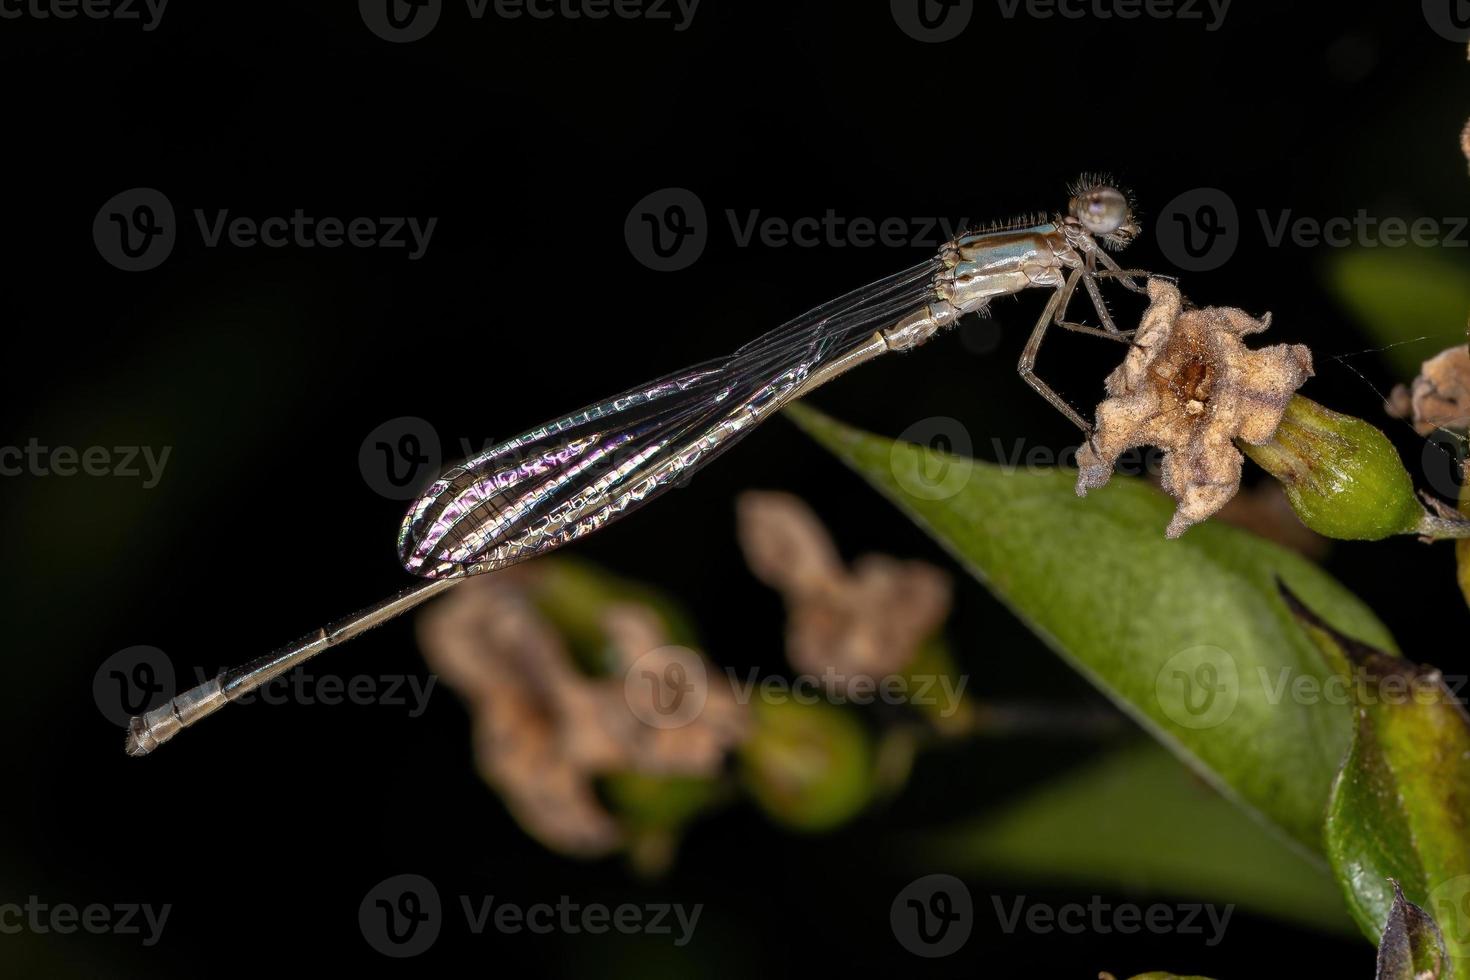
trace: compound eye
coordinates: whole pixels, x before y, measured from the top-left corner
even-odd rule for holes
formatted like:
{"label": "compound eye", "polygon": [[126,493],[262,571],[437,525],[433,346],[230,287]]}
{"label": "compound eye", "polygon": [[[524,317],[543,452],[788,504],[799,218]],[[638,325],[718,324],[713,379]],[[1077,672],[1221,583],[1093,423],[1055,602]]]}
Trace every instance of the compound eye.
{"label": "compound eye", "polygon": [[1125,196],[1117,189],[1105,186],[1091,189],[1072,199],[1072,213],[1091,234],[1098,235],[1109,235],[1121,228],[1128,221],[1129,209]]}

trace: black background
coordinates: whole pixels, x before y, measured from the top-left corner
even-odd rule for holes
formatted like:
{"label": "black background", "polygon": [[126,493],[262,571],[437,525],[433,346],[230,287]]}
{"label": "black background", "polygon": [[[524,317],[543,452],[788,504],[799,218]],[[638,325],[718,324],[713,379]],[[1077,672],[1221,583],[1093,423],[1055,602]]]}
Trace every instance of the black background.
{"label": "black background", "polygon": [[[1354,6],[1236,0],[1219,31],[1181,19],[1008,18],[986,1],[958,40],[926,45],[900,31],[885,4],[702,2],[688,30],[649,20],[473,20],[453,1],[427,39],[394,46],[369,33],[354,6],[173,3],[156,31],[114,21],[0,20],[8,197],[4,286],[6,444],[172,446],[159,486],[119,477],[6,477],[2,484],[7,665],[0,898],[174,905],[159,947],[120,936],[0,936],[0,975],[250,975],[290,968],[588,976],[731,975],[932,970],[952,976],[1088,976],[1166,968],[1215,976],[1269,975],[1259,957],[1277,946],[1319,958],[1319,975],[1368,976],[1371,948],[1238,914],[1220,948],[1189,937],[1003,936],[986,912],[963,952],[932,964],[901,950],[886,924],[891,896],[921,872],[902,850],[908,835],[995,804],[1087,756],[1086,747],[977,745],[924,759],[908,794],[831,836],[801,838],[740,806],[697,824],[667,879],[639,883],[616,861],[577,863],[551,855],[522,834],[472,769],[466,714],[441,690],[421,719],[384,706],[234,707],[149,760],[130,760],[89,693],[98,664],[135,643],[161,647],[185,677],[247,659],[405,584],[392,549],[402,505],[375,493],[359,468],[359,448],[376,426],[405,415],[429,420],[450,456],[659,373],[721,353],[822,300],[925,257],[929,248],[738,247],[725,214],[993,220],[1064,205],[1066,184],[1082,170],[1107,169],[1137,193],[1147,228],[1128,263],[1169,271],[1152,229],[1160,207],[1192,187],[1224,188],[1247,218],[1239,251],[1223,268],[1183,279],[1195,300],[1275,312],[1277,338],[1313,344],[1320,369],[1310,393],[1339,409],[1377,418],[1374,390],[1330,357],[1373,345],[1323,289],[1324,249],[1268,246],[1254,213],[1463,215],[1469,186],[1455,137],[1470,107],[1464,49],[1432,31],[1417,3]],[[874,549],[953,565],[858,481],[778,419],[677,494],[581,546],[583,556],[668,590],[690,609],[717,663],[780,669],[780,606],[745,570],[733,538],[732,498],[745,487],[788,488],[814,502],[849,555]],[[1001,303],[995,319],[843,379],[813,400],[837,416],[891,436],[932,415],[959,418],[987,457],[991,443],[1066,446],[1075,434],[1013,374],[1039,295]],[[425,957],[397,964],[370,951],[357,926],[358,902],[383,877],[423,873],[451,896],[705,903],[700,931],[684,951],[650,938],[473,936],[451,925]],[[1437,649],[1453,602],[1446,555],[1401,542],[1336,548],[1329,567],[1381,613],[1407,651]],[[979,694],[1098,699],[974,583],[963,584],[950,633]],[[436,216],[439,223],[422,261],[401,250],[203,247],[193,208],[243,215]],[[163,190],[180,214],[179,245],[157,270],[125,274],[102,261],[90,230],[102,202],[133,186]],[[661,274],[637,262],[623,238],[630,207],[665,186],[693,189],[710,213],[709,247],[689,269]],[[348,674],[423,673],[407,619],[322,660],[315,670]],[[1116,352],[1085,337],[1059,337],[1041,366],[1076,405],[1092,404]],[[1379,388],[1395,379],[1372,355],[1351,360]],[[1425,355],[1453,341],[1454,325],[1429,324]],[[1012,883],[971,881],[978,900]],[[1410,459],[1420,446],[1395,427]]]}

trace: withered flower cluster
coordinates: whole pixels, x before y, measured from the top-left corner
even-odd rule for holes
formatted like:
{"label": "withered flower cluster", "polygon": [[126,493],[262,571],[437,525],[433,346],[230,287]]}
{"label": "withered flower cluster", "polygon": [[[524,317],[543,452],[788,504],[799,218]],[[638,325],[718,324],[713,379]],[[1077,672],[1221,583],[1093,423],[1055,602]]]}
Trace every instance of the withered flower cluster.
{"label": "withered flower cluster", "polygon": [[1269,317],[1258,320],[1235,308],[1185,309],[1177,285],[1156,277],[1147,283],[1150,302],[1123,364],[1106,379],[1107,398],[1097,407],[1097,432],[1078,454],[1078,495],[1108,483],[1119,455],[1130,449],[1150,444],[1165,450],[1162,474],[1163,487],[1179,504],[1165,534],[1171,539],[1220,510],[1239,490],[1244,459],[1233,440],[1262,445],[1272,437],[1293,394],[1313,374],[1311,352],[1304,345],[1279,345],[1258,350],[1247,348],[1242,338],[1268,329]]}
{"label": "withered flower cluster", "polygon": [[1464,433],[1470,425],[1470,344],[1447,349],[1422,364],[1420,373],[1410,386],[1397,385],[1389,398],[1390,414],[1410,421],[1420,436],[1428,436],[1438,430]]}
{"label": "withered flower cluster", "polygon": [[832,693],[850,695],[849,685],[898,673],[908,666],[924,642],[936,633],[949,614],[952,598],[951,579],[943,571],[927,563],[872,554],[859,557],[850,571],[843,564],[830,535],[807,504],[792,495],[774,492],[746,492],[738,501],[739,539],[749,567],[760,580],[784,596],[788,612],[786,644],[789,663],[801,673],[825,678]]}
{"label": "withered flower cluster", "polygon": [[[611,656],[598,677],[581,670],[557,625],[538,608],[559,568],[556,558],[467,581],[420,615],[418,640],[430,667],[467,702],[473,716],[476,760],[482,776],[503,798],[520,825],[550,848],[576,856],[598,856],[636,844],[616,813],[598,797],[598,778],[618,774],[718,778],[728,755],[749,741],[758,719],[747,704],[739,702],[725,675],[688,648],[671,646],[665,620],[650,605],[605,601],[596,607],[597,628]],[[817,517],[797,498],[777,492],[743,494],[738,509],[740,539],[754,574],[781,592],[790,611],[786,652],[794,668],[834,686],[901,672],[942,624],[951,606],[950,580],[943,572],[926,564],[865,555],[849,572]],[[696,710],[667,728],[659,723],[660,686],[640,680],[672,677],[682,684],[697,684]]]}
{"label": "withered flower cluster", "polygon": [[[665,729],[646,724],[634,699],[641,687],[624,683],[623,671],[642,658],[698,656],[682,648],[670,648],[663,624],[652,611],[636,604],[611,604],[601,613],[601,624],[621,668],[606,677],[587,676],[577,667],[560,633],[534,606],[538,578],[534,569],[512,569],[468,581],[420,615],[419,642],[430,667],[466,700],[473,714],[476,760],[482,775],[502,796],[520,824],[549,847],[572,855],[593,856],[616,850],[625,843],[621,827],[596,796],[595,779],[620,771],[662,775],[712,775],[720,769],[725,753],[748,734],[748,714],[725,683],[707,683],[701,711],[681,727]],[[661,664],[645,658],[640,664],[658,675]]]}

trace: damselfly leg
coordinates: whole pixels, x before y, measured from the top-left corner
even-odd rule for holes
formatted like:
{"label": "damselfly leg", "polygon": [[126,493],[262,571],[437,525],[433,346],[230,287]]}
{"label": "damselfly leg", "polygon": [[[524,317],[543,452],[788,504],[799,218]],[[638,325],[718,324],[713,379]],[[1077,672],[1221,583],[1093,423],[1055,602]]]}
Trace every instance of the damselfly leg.
{"label": "damselfly leg", "polygon": [[[1105,277],[1116,278],[1135,291],[1143,291],[1132,280],[1132,276],[1148,276],[1143,270],[1123,270],[1105,254],[1096,253],[1108,267],[1099,272],[1084,266],[1071,270],[1064,284],[1055,291],[1032,330],[1019,361],[1017,370],[1020,377],[1058,411],[1075,424],[1090,441],[1094,428],[1067,401],[1035,373],[1035,364],[1048,329],[1053,325],[1070,331],[1130,343],[1134,331],[1120,331],[1111,316],[1096,280]],[[1079,280],[1084,283],[1102,326],[1101,328],[1066,320],[1065,316]]]}

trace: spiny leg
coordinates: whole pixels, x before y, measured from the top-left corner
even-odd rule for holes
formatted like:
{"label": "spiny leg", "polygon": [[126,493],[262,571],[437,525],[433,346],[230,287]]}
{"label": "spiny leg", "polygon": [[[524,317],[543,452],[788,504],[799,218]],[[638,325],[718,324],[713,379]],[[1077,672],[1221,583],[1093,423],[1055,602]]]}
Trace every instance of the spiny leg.
{"label": "spiny leg", "polygon": [[[1131,332],[1127,333],[1118,330],[1111,318],[1091,274],[1083,268],[1076,268],[1070,273],[1060,289],[1061,294],[1053,319],[1054,324],[1070,331],[1103,337],[1107,339],[1127,341],[1131,336]],[[1064,318],[1079,278],[1084,281],[1094,305],[1104,325],[1100,328],[1065,320]]]}
{"label": "spiny leg", "polygon": [[1119,338],[1122,332],[1118,329],[1112,318],[1094,275],[1084,272],[1084,282],[1094,307],[1106,333]]}
{"label": "spiny leg", "polygon": [[1093,273],[1100,276],[1111,276],[1119,279],[1126,288],[1137,293],[1146,294],[1146,287],[1138,285],[1133,279],[1134,275],[1147,279],[1151,274],[1146,270],[1136,269],[1124,270],[1110,255],[1099,249],[1092,253],[1098,262],[1102,262],[1105,271]]}
{"label": "spiny leg", "polygon": [[1034,373],[1034,367],[1039,350],[1047,330],[1061,309],[1064,298],[1070,296],[1071,289],[1075,287],[1075,271],[1066,284],[1058,287],[1035,325],[1021,356],[1017,368],[1019,376],[1055,408],[1080,428],[1090,441],[1092,437],[1092,428],[1064,399]]}

